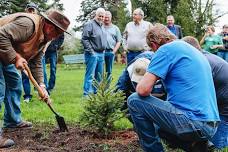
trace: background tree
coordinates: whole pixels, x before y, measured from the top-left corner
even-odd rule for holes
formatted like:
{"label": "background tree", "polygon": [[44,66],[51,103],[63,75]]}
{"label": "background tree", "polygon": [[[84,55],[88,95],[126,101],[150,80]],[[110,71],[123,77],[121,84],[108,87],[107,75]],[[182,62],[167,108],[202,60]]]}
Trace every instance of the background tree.
{"label": "background tree", "polygon": [[28,3],[33,2],[38,6],[39,10],[40,11],[44,11],[52,7],[59,8],[57,9],[63,10],[63,4],[59,2],[61,1],[59,0],[52,0],[51,3],[52,4],[47,4],[48,0],[31,0],[33,1],[27,0],[1,0],[0,3],[0,17],[5,15],[14,13],[19,12],[24,12],[25,8]]}
{"label": "background tree", "polygon": [[100,7],[105,8],[103,9],[109,10],[112,14],[112,19],[113,23],[117,25],[120,29],[122,32],[126,24],[129,20],[129,13],[127,9],[126,8],[126,4],[125,0],[83,0],[81,3],[80,15],[76,17],[76,21],[82,24],[79,26],[74,27],[75,32],[76,31],[81,30],[82,26],[85,23],[89,20],[93,18],[95,14],[95,10]]}
{"label": "background tree", "polygon": [[145,20],[152,22],[159,22],[165,24],[166,24],[166,16],[171,14],[172,15],[173,15],[175,19],[175,23],[180,25],[182,26],[184,35],[190,35],[194,36],[198,38],[201,38],[204,33],[205,26],[208,25],[214,25],[220,17],[227,13],[228,12],[220,12],[219,10],[215,10],[214,5],[215,7],[215,1],[213,0],[131,0],[132,4],[132,9],[134,10],[136,8],[141,7],[143,10],[145,14]]}
{"label": "background tree", "polygon": [[153,23],[159,22],[160,23],[164,23],[166,19],[167,11],[167,5],[165,1],[166,0],[131,0],[132,4],[132,10],[135,10],[137,8],[141,8],[144,12],[145,19],[144,17],[144,19]]}
{"label": "background tree", "polygon": [[180,25],[181,25],[182,29],[184,35],[191,35],[195,36],[194,32],[195,34],[196,23],[191,10],[192,10],[191,8],[191,4],[190,0],[179,0],[179,2],[177,6],[175,8],[175,12],[174,10],[172,15],[175,17],[175,22]]}

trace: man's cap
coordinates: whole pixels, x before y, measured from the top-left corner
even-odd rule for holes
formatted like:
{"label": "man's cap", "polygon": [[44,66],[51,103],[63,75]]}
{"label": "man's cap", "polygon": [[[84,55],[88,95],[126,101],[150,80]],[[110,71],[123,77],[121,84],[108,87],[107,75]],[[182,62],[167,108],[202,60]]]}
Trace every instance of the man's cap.
{"label": "man's cap", "polygon": [[128,70],[131,81],[138,83],[143,77],[146,72],[148,66],[150,62],[150,60],[145,58],[140,58],[138,59],[130,65],[128,69],[126,70]]}
{"label": "man's cap", "polygon": [[68,34],[71,35],[68,31],[67,33],[67,29],[70,23],[69,19],[62,13],[59,11],[55,9],[50,9],[44,13],[43,12],[39,13],[46,19],[62,30]]}
{"label": "man's cap", "polygon": [[34,9],[38,9],[37,5],[35,3],[31,2],[32,3],[28,3],[26,6],[26,9],[33,8]]}
{"label": "man's cap", "polygon": [[228,28],[228,24],[226,24],[222,27],[224,28]]}

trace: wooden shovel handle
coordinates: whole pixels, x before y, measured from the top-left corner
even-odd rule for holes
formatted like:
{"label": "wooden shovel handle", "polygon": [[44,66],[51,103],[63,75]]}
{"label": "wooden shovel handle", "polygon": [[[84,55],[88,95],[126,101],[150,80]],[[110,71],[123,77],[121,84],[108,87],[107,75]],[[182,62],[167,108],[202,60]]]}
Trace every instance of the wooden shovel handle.
{"label": "wooden shovel handle", "polygon": [[[39,85],[34,78],[27,64],[25,63],[24,62],[24,66],[27,73],[27,75],[34,86],[37,90],[39,94],[39,95],[42,99],[45,95],[43,91]],[[50,99],[47,100],[49,101]],[[47,102],[47,104],[48,103],[50,102]]]}
{"label": "wooden shovel handle", "polygon": [[[29,78],[32,83],[37,90],[39,94],[40,97],[43,98],[45,96],[43,91],[39,85],[34,78],[27,64],[24,63],[24,66],[27,73],[26,74]],[[47,101],[45,101],[51,110],[55,115],[59,116],[53,109],[51,105],[51,100],[49,97]]]}

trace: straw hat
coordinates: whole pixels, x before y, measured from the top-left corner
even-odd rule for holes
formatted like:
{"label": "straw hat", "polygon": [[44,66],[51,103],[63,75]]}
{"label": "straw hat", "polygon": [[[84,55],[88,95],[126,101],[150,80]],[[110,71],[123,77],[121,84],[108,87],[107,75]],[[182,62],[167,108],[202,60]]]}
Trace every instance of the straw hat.
{"label": "straw hat", "polygon": [[131,81],[138,83],[143,77],[146,72],[148,66],[150,62],[150,60],[145,58],[140,58],[138,59],[133,63],[129,66],[127,70],[128,70]]}

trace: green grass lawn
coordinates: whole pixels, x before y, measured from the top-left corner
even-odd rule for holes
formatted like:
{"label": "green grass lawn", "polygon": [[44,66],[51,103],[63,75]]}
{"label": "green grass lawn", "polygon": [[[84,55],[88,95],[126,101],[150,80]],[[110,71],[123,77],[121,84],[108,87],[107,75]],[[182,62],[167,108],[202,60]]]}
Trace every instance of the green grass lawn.
{"label": "green grass lawn", "polygon": [[[79,116],[82,111],[82,104],[84,101],[83,96],[82,98],[83,90],[84,68],[75,68],[65,69],[65,65],[58,65],[56,83],[55,89],[51,92],[51,96],[54,109],[60,114],[64,117],[67,123],[73,125],[79,123]],[[44,102],[38,100],[38,96],[36,92],[33,91],[33,97],[31,102],[27,103],[21,102],[21,106],[22,114],[23,119],[33,122],[35,127],[36,124],[40,126],[45,125],[56,125],[56,123],[54,115],[48,107]],[[115,65],[113,71],[113,78],[112,85],[115,84],[125,65]],[[131,124],[126,118],[116,122],[116,129],[124,129],[133,127]],[[2,119],[3,115],[3,107],[0,114]],[[224,152],[228,152],[227,148]]]}
{"label": "green grass lawn", "polygon": [[[70,67],[66,70],[64,65],[58,65],[57,72],[56,84],[55,88],[51,93],[51,97],[54,109],[61,115],[65,118],[65,121],[69,124],[73,125],[74,124],[78,124],[79,120],[79,116],[82,111],[82,103],[86,100],[82,98],[83,90],[83,84],[84,74],[85,68]],[[37,92],[33,91],[33,97],[30,103],[21,102],[21,106],[22,114],[23,119],[27,120],[39,125],[54,125],[56,122],[54,116],[51,111],[46,104],[38,99]],[[115,84],[119,75],[124,67],[124,65],[115,65],[113,72],[113,76],[114,80],[113,80],[112,84]],[[132,127],[132,125],[125,119],[116,122],[116,129],[122,129]],[[1,118],[3,113],[1,109]]]}

